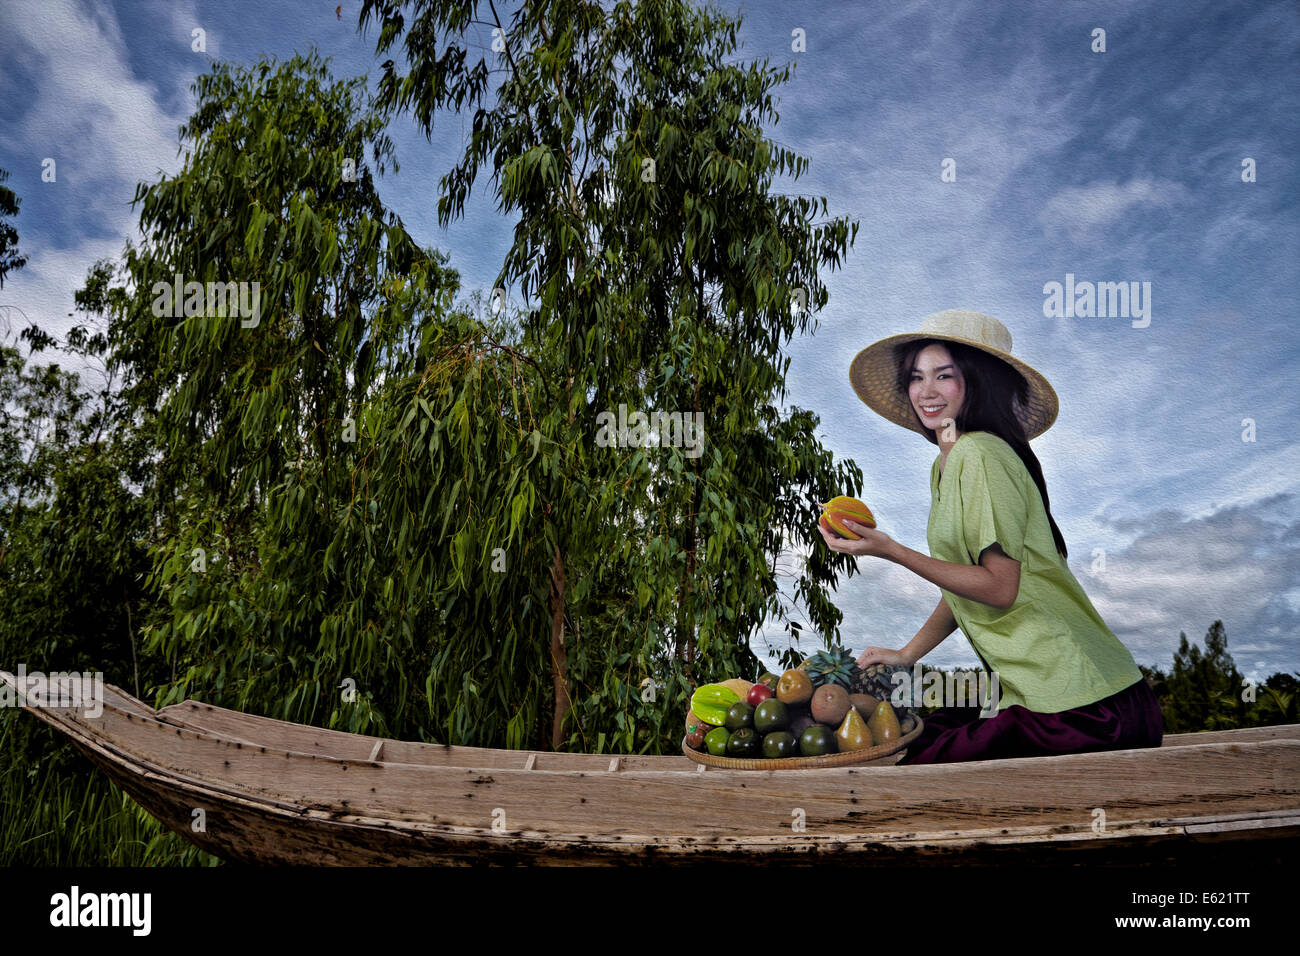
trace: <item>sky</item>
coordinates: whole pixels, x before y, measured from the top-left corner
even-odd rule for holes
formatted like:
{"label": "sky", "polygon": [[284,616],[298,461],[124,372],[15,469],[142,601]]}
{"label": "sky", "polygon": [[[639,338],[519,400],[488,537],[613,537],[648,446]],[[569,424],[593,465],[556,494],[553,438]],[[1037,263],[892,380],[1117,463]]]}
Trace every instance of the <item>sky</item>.
{"label": "sky", "polygon": [[[918,329],[922,316],[953,307],[996,316],[1013,334],[1012,352],[1046,375],[1061,399],[1058,421],[1033,443],[1073,571],[1102,617],[1142,664],[1169,669],[1181,633],[1198,643],[1215,620],[1223,620],[1231,653],[1247,679],[1300,670],[1300,331],[1300,214],[1300,7],[1293,2],[919,2],[755,0],[714,6],[743,20],[736,59],[794,65],[790,81],[774,90],[780,120],[765,135],[811,161],[803,177],[778,179],[772,190],[827,198],[830,213],[862,224],[842,268],[821,274],[831,296],[814,331],[790,342],[787,404],[816,412],[822,444],[864,471],[863,498],[891,538],[928,555],[929,472],[938,449],[872,412],[849,386],[848,367],[856,352],[884,336]],[[190,83],[217,58],[251,65],[262,53],[285,59],[314,45],[331,59],[333,77],[380,76],[375,27],[358,30],[359,2],[273,0],[0,0],[0,164],[23,205],[14,222],[29,263],[0,289],[0,337],[34,321],[61,337],[72,324],[72,297],[93,262],[141,241],[131,203],[137,184],[179,172],[178,131],[194,105]],[[379,180],[380,196],[422,243],[448,251],[466,292],[489,289],[512,240],[513,222],[499,213],[488,175],[480,177],[462,218],[441,229],[435,212],[440,179],[462,156],[467,116],[439,116],[431,144],[406,115],[390,127],[402,169]],[[902,647],[938,602],[938,587],[896,564],[865,556],[835,594],[847,647]],[[1047,303],[1050,283],[1133,282],[1143,293],[1143,316],[1058,314]],[[925,659],[936,667],[978,665],[965,637],[957,631]],[[789,608],[800,554],[788,551],[778,561]],[[760,655],[787,642],[775,624],[752,644]]]}

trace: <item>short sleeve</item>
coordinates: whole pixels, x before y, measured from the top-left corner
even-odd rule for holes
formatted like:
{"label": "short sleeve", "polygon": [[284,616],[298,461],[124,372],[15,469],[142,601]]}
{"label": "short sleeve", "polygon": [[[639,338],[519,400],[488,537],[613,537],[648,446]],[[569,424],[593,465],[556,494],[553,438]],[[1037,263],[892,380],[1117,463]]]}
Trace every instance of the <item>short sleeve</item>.
{"label": "short sleeve", "polygon": [[994,454],[977,453],[964,456],[958,478],[958,492],[961,499],[963,540],[972,563],[978,564],[983,552],[996,542],[1008,556],[1023,563],[1025,539],[1028,522],[1028,505],[1021,480],[1009,471],[1007,465]]}

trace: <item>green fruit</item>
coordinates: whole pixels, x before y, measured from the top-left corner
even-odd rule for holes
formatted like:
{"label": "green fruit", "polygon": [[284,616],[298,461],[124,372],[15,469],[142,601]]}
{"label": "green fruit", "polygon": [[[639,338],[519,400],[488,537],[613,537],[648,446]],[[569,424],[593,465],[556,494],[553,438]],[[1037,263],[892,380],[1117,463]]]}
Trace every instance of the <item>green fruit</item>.
{"label": "green fruit", "polygon": [[788,705],[774,698],[761,702],[755,710],[753,717],[753,727],[760,734],[766,735],[778,731],[783,731],[789,728],[790,717]]}
{"label": "green fruit", "polygon": [[765,735],[762,744],[762,755],[766,758],[781,758],[794,757],[799,755],[798,743],[793,735],[787,731],[778,731]]}
{"label": "green fruit", "polygon": [[711,684],[698,687],[692,696],[691,710],[697,717],[714,726],[723,724],[727,708],[739,700],[739,695],[733,690],[720,684]]}
{"label": "green fruit", "polygon": [[780,679],[779,676],[770,672],[764,672],[758,682],[766,685],[775,692]]}
{"label": "green fruit", "polygon": [[745,727],[733,731],[727,741],[726,752],[727,757],[746,758],[757,758],[762,756],[762,740],[752,727]]}
{"label": "green fruit", "polygon": [[727,752],[727,745],[730,733],[725,727],[716,727],[705,736],[704,744],[709,754],[715,756],[725,756]]}
{"label": "green fruit", "polygon": [[814,724],[803,731],[799,738],[799,748],[802,756],[819,756],[838,753],[838,746],[834,732],[829,728],[819,724]]}
{"label": "green fruit", "polygon": [[754,728],[754,708],[745,702],[738,702],[731,705],[727,712],[723,725],[728,730],[734,731],[744,728]]}

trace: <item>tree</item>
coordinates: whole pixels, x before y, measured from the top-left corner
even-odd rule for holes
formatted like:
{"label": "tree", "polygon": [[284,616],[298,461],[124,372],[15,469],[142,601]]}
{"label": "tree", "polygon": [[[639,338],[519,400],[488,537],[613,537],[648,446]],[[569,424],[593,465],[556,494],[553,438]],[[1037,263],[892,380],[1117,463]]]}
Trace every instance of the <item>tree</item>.
{"label": "tree", "polygon": [[0,168],[0,288],[3,288],[4,279],[7,274],[23,267],[27,261],[26,256],[19,255],[17,246],[18,236],[15,226],[5,220],[18,214],[21,201],[12,190],[2,184],[8,180],[10,174],[7,170]]}
{"label": "tree", "polygon": [[149,528],[144,503],[127,486],[143,478],[142,448],[112,427],[119,410],[111,372],[96,393],[88,388],[81,373],[66,371],[57,364],[37,365],[30,357],[51,348],[67,353],[89,369],[107,352],[107,337],[94,327],[104,321],[112,300],[121,301],[120,291],[110,290],[112,264],[101,260],[88,271],[86,287],[74,294],[75,307],[90,319],[73,327],[62,344],[33,323],[20,334],[31,346],[27,360],[16,349],[0,345],[0,601],[7,609],[0,627],[0,661],[23,661],[31,668],[74,669],[93,666],[140,693],[141,671],[134,629],[144,598],[140,582],[147,567],[145,552]]}
{"label": "tree", "polygon": [[[550,619],[551,747],[580,741],[588,721],[611,727],[618,747],[637,748],[645,722],[678,713],[690,681],[754,671],[748,640],[769,613],[787,616],[776,597],[774,557],[786,544],[802,544],[814,554],[798,586],[815,630],[830,638],[841,619],[824,590],[852,561],[830,554],[815,530],[815,501],[857,492],[862,475],[855,465],[835,467],[814,436],[817,417],[796,408],[784,419],[774,403],[784,396],[783,346],[828,300],[817,271],[838,264],[857,229],[841,219],[816,225],[814,200],[770,194],[773,172],[803,173],[807,162],[763,137],[762,126],[775,117],[769,90],[789,73],[729,63],[739,24],[675,1],[616,4],[611,11],[581,0],[524,3],[504,22],[496,5],[455,0],[366,0],[359,24],[379,24],[378,53],[404,38],[409,70],[385,61],[377,103],[390,114],[409,110],[430,138],[439,110],[475,111],[464,159],[442,179],[439,223],[459,216],[478,173],[489,161],[501,210],[518,215],[514,241],[493,284],[534,302],[521,316],[511,354],[538,370],[528,399],[536,416],[528,461],[494,461],[462,440],[463,457],[430,492],[455,499],[462,476],[506,471],[515,495],[470,496],[452,553],[488,554],[491,529],[527,530],[513,572],[526,578],[509,604],[488,604],[484,575],[457,577],[464,624],[471,635],[532,617],[542,585]],[[601,414],[622,405],[702,416],[708,437],[702,455],[687,458],[682,448],[595,448]],[[458,405],[429,410],[430,421],[485,422],[494,406]],[[471,54],[473,25],[492,28],[494,53]],[[636,690],[652,683],[664,689],[656,707],[640,707]],[[498,64],[504,74],[494,103],[486,105],[489,76]],[[661,746],[679,730],[675,717],[644,746]],[[571,734],[567,717],[574,701],[582,712]]]}
{"label": "tree", "polygon": [[1296,723],[1300,714],[1300,709],[1297,705],[1300,699],[1300,671],[1289,674],[1278,672],[1270,676],[1260,690],[1258,700],[1260,706],[1252,710],[1253,723],[1257,725],[1271,725]]}
{"label": "tree", "polygon": [[1179,647],[1174,656],[1173,673],[1166,681],[1170,698],[1165,714],[1166,732],[1173,733],[1237,728],[1246,725],[1246,709],[1241,697],[1244,681],[1227,649],[1227,637],[1222,621],[1214,621],[1206,635],[1204,653],[1197,645],[1189,645],[1185,634],[1181,633]]}
{"label": "tree", "polygon": [[[96,263],[75,302],[78,310],[92,317],[60,342],[33,323],[21,333],[32,353],[25,360],[16,348],[0,343],[0,607],[0,665],[13,670],[23,664],[30,671],[101,671],[107,681],[136,690],[165,678],[161,666],[140,654],[135,629],[149,600],[141,584],[147,570],[148,515],[141,500],[127,486],[141,476],[142,463],[131,458],[140,446],[119,439],[110,425],[114,404],[111,375],[96,389],[80,374],[34,361],[37,353],[54,347],[92,366],[106,351],[106,337],[92,327],[103,315],[111,269],[107,263]],[[13,711],[0,715],[0,786],[7,809],[24,807],[20,820],[7,819],[0,857],[56,863],[94,862],[86,859],[87,841],[68,838],[68,832],[100,834],[110,785],[42,723]],[[148,835],[161,829],[155,822],[130,827],[136,860]],[[113,806],[124,797],[114,790]]]}
{"label": "tree", "polygon": [[[264,58],[248,70],[217,63],[194,83],[198,108],[181,132],[189,147],[181,173],[136,190],[144,247],[126,251],[131,293],[116,299],[110,331],[113,367],[123,373],[121,429],[132,433],[154,453],[147,491],[153,522],[149,587],[162,603],[143,625],[150,651],[167,659],[177,678],[160,692],[160,701],[182,699],[198,687],[208,698],[305,722],[317,718],[322,688],[338,687],[333,648],[320,646],[323,609],[341,598],[321,561],[343,506],[365,508],[349,476],[357,453],[356,431],[364,398],[411,363],[419,331],[409,321],[417,305],[426,309],[456,278],[413,242],[403,225],[378,199],[367,149],[379,173],[396,160],[379,119],[365,107],[362,79],[334,82],[315,51],[282,64]],[[373,720],[359,704],[347,720],[354,729]],[[287,525],[280,515],[291,497],[297,519]]]}

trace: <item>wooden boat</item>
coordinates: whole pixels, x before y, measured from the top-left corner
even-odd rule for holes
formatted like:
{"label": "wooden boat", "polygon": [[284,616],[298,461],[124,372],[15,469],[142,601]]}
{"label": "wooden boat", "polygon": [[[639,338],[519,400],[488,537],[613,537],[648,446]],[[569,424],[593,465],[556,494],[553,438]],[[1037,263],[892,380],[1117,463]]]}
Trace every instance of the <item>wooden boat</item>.
{"label": "wooden boat", "polygon": [[1166,736],[1161,748],[925,766],[864,766],[802,771],[734,771],[703,767],[682,756],[612,756],[468,748],[368,737],[254,716],[189,700],[156,711],[112,685],[102,685],[101,714],[21,702],[59,732],[169,829],[225,860],[261,864],[425,865],[474,863],[609,864],[710,861],[971,863],[1072,862],[1171,863],[1239,849],[1255,860],[1300,849],[1300,725]]}

